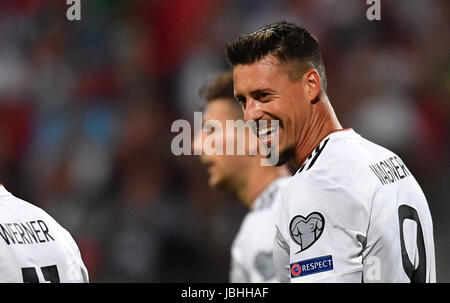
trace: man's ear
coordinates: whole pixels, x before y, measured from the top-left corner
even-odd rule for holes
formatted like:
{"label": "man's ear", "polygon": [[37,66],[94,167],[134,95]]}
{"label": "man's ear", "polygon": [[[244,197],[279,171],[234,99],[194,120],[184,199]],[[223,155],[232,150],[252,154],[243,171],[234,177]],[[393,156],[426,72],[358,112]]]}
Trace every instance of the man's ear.
{"label": "man's ear", "polygon": [[321,79],[319,74],[317,70],[315,69],[310,69],[304,74],[304,78],[306,87],[306,94],[311,103],[313,104],[317,103],[320,99],[321,87]]}

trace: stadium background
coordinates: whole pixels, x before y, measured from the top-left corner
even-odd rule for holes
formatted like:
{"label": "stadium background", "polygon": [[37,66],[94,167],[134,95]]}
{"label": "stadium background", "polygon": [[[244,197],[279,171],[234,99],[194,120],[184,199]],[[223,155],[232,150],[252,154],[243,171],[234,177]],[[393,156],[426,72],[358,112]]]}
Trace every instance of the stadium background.
{"label": "stadium background", "polygon": [[224,45],[239,34],[252,32],[262,25],[283,19],[303,24],[319,38],[326,66],[330,99],[345,127],[352,127],[365,137],[389,148],[401,156],[420,183],[428,199],[434,221],[438,282],[450,282],[449,126],[450,64],[450,2],[421,0],[382,1],[382,20],[370,22],[366,19],[367,1],[349,0],[282,1],[278,0],[168,0],[132,1],[82,0],[81,21],[69,22],[66,18],[66,0],[0,0],[0,180],[11,192],[44,208],[72,233],[78,243],[93,282],[219,282],[228,280],[229,248],[246,210],[234,197],[206,187],[207,176],[195,157],[174,157],[170,150],[170,143],[175,134],[170,132],[171,123],[178,118],[193,120],[193,113],[201,104],[197,94],[200,85],[213,74],[227,68],[223,53]]}

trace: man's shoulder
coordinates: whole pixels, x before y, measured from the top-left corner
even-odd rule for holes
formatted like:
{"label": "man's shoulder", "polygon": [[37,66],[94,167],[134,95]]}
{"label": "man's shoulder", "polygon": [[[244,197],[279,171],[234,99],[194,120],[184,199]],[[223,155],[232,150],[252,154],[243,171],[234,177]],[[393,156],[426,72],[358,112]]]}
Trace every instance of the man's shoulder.
{"label": "man's shoulder", "polygon": [[46,211],[42,208],[32,203],[18,197],[8,192],[8,195],[4,195],[0,196],[0,205],[2,206],[3,210],[0,216],[1,221],[5,223],[18,223],[39,221],[43,221],[50,229],[56,230],[66,238],[72,238],[69,232],[60,224]]}
{"label": "man's shoulder", "polygon": [[266,187],[264,191],[258,196],[253,205],[251,210],[245,215],[238,232],[234,241],[234,245],[239,245],[240,242],[247,241],[245,239],[257,237],[262,234],[266,234],[269,232],[275,232],[275,220],[276,212],[278,211],[279,195],[282,189],[289,181],[290,177],[281,177],[276,180]]}
{"label": "man's shoulder", "polygon": [[362,201],[367,202],[379,186],[379,180],[373,172],[371,168],[371,164],[383,159],[396,156],[393,152],[362,137],[354,131],[346,133],[344,132],[338,135],[330,136],[321,142],[321,143],[300,168],[295,175],[292,176],[285,187],[285,195],[299,199],[300,197],[340,195],[348,197],[352,197],[354,201]]}
{"label": "man's shoulder", "polygon": [[32,203],[15,196],[11,194],[8,196],[4,196],[0,197],[0,200],[2,203],[8,210],[5,215],[9,213],[11,214],[15,214],[19,216],[24,217],[35,216],[48,218],[49,217],[54,220],[47,212],[40,207]]}
{"label": "man's shoulder", "polygon": [[360,179],[365,176],[370,176],[370,164],[390,156],[397,156],[393,152],[385,148],[362,137],[352,130],[334,135],[324,139],[321,143],[310,155],[292,178],[291,177],[290,185],[308,181],[312,182],[317,181],[340,182],[352,178],[359,181],[367,181]]}
{"label": "man's shoulder", "polygon": [[238,234],[236,238],[238,239],[240,238],[253,237],[260,234],[265,231],[274,228],[275,212],[274,204],[277,201],[273,201],[271,205],[263,206],[259,209],[250,210],[245,216],[241,224]]}
{"label": "man's shoulder", "polygon": [[[279,196],[283,189],[288,183],[291,177],[281,177],[275,180],[266,187],[258,196],[255,200],[249,213],[248,214],[248,218],[270,216],[270,213],[276,212],[276,210],[278,207],[279,200]],[[248,219],[251,220],[258,220],[256,219]]]}

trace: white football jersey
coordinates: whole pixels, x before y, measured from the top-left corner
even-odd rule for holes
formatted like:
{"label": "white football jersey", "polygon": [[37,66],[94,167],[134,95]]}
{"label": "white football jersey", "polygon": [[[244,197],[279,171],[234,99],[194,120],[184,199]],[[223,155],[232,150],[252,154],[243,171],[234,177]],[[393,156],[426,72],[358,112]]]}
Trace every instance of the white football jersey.
{"label": "white football jersey", "polygon": [[233,283],[263,283],[276,282],[276,279],[273,264],[273,246],[275,234],[275,212],[278,208],[276,205],[277,201],[276,197],[280,191],[280,187],[284,185],[289,178],[283,177],[275,180],[261,192],[255,200],[249,212],[244,219],[242,223],[239,231],[233,243],[231,250],[231,262],[230,281]]}
{"label": "white football jersey", "polygon": [[0,184],[0,283],[42,282],[53,283],[88,282],[88,272],[82,260],[79,249],[71,235],[43,210],[29,203],[14,196]]}
{"label": "white football jersey", "polygon": [[325,137],[280,192],[280,208],[277,214],[276,225],[277,230],[274,245],[274,260],[276,272],[280,282],[435,282],[436,278],[432,219],[425,196],[412,174],[401,159],[390,151],[363,138],[350,128],[332,133]]}

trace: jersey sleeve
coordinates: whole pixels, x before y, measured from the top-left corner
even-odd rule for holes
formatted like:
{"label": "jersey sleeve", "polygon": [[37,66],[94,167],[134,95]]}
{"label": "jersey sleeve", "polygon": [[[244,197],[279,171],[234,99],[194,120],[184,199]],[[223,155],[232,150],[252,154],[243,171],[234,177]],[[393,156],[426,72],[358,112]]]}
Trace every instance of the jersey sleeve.
{"label": "jersey sleeve", "polygon": [[274,241],[273,258],[275,273],[277,280],[282,283],[290,283],[289,270],[289,247],[286,243],[278,229],[277,230],[276,235]]}
{"label": "jersey sleeve", "polygon": [[286,204],[287,204],[286,194],[286,190],[281,189],[277,197],[278,201],[277,202],[278,208],[275,217],[275,225],[276,231],[274,241],[273,253],[273,257],[274,269],[277,280],[282,283],[289,283],[290,281],[289,269],[290,259],[290,253],[289,238],[285,235],[287,235],[287,221],[288,217]]}
{"label": "jersey sleeve", "polygon": [[77,245],[77,247],[80,263],[80,269],[82,276],[83,283],[89,283],[89,276],[87,268],[84,263],[82,259],[81,253],[78,247]]}
{"label": "jersey sleeve", "polygon": [[82,257],[80,250],[76,242],[72,236],[68,231],[61,227],[66,239],[70,246],[75,256],[73,260],[69,262],[69,269],[66,273],[68,281],[72,282],[76,282],[89,283],[89,276],[87,268],[84,263]]}
{"label": "jersey sleeve", "polygon": [[235,242],[232,247],[231,251],[231,255],[230,278],[230,282],[233,283],[249,283],[250,281],[249,274],[246,269],[243,259],[236,242]]}
{"label": "jersey sleeve", "polygon": [[303,282],[361,282],[363,269],[362,260],[362,253],[366,236],[370,211],[358,195],[352,193],[338,182],[325,177],[310,174],[294,176],[281,194],[280,208],[276,222],[277,228],[277,234],[274,245],[274,262],[280,281]]}

